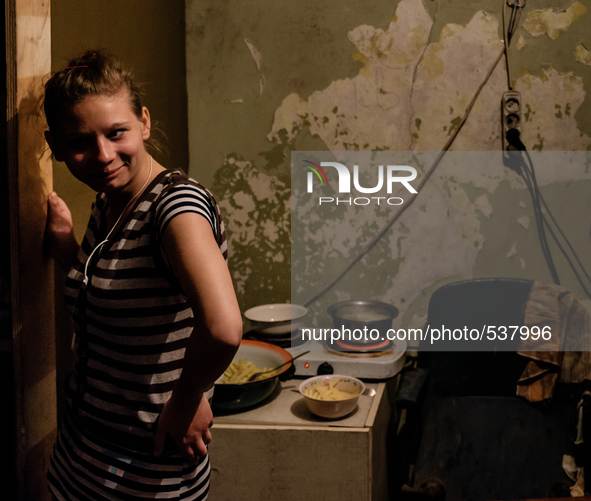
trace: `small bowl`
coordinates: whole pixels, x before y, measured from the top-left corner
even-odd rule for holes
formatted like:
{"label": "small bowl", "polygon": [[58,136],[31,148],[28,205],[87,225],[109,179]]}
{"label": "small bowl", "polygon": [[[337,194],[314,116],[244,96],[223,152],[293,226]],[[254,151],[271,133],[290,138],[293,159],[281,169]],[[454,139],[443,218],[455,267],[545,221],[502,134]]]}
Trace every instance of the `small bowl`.
{"label": "small bowl", "polygon": [[[222,376],[216,381],[213,399],[213,409],[225,412],[242,410],[257,405],[271,395],[275,389],[280,376],[290,369],[293,363],[287,363],[272,376],[261,380],[236,384],[221,384]],[[236,361],[243,359],[248,360],[260,368],[272,368],[276,367],[292,358],[291,354],[282,348],[265,342],[249,340],[242,340],[240,347],[234,357]]]}
{"label": "small bowl", "polygon": [[[302,382],[299,387],[299,391],[305,399],[309,409],[312,413],[324,418],[335,419],[343,417],[353,412],[357,404],[359,397],[365,390],[365,384],[361,381],[353,377],[342,375],[323,375],[310,378]],[[352,393],[357,392],[353,397],[341,400],[322,400],[309,397],[305,395],[305,391],[320,385],[326,385],[335,380],[339,381],[335,385],[336,389]]]}
{"label": "small bowl", "polygon": [[301,326],[303,319],[307,313],[307,308],[299,305],[284,303],[262,305],[251,308],[243,314],[250,322],[253,330],[263,336],[286,336],[297,330]]}

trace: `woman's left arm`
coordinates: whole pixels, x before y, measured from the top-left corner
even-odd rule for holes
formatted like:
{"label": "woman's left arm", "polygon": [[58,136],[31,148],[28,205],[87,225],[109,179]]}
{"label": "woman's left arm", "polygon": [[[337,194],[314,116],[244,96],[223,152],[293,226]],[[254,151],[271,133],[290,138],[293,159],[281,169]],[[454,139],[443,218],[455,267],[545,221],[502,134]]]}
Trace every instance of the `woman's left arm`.
{"label": "woman's left arm", "polygon": [[155,452],[158,456],[163,450],[166,434],[170,433],[187,460],[194,461],[207,453],[206,446],[212,438],[209,432],[213,416],[203,393],[210,388],[231,362],[242,338],[242,320],[228,268],[215,239],[209,222],[201,215],[189,212],[178,215],[172,219],[166,228],[163,237],[163,245],[176,276],[186,295],[194,313],[194,330],[188,341],[182,374],[160,416],[155,437]]}

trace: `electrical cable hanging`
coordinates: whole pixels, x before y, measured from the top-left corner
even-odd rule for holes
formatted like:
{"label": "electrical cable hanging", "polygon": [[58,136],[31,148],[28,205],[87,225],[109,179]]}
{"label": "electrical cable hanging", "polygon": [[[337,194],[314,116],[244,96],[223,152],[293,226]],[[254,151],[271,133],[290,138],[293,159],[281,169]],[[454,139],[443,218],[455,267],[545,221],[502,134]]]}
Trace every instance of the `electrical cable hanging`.
{"label": "electrical cable hanging", "polygon": [[[515,170],[523,179],[531,196],[538,235],[542,252],[553,280],[555,284],[559,285],[560,283],[545,232],[543,215],[541,208],[534,171],[528,172],[527,167],[521,168]],[[520,16],[521,10],[525,5],[525,1],[517,0],[503,0],[503,5],[502,14],[504,38],[506,70],[508,80],[507,85],[509,90],[513,90],[510,73],[510,58],[509,45],[512,38],[517,27]],[[525,151],[525,147],[520,139],[518,129],[509,129],[506,134],[509,151]],[[510,20],[508,26],[506,20],[506,11],[510,6],[512,9]]]}
{"label": "electrical cable hanging", "polygon": [[416,191],[407,202],[382,229],[378,234],[354,260],[334,279],[323,289],[310,299],[303,304],[307,307],[323,296],[335,286],[365,255],[369,253],[377,243],[387,232],[392,226],[413,203],[439,164],[444,155],[449,149],[465,123],[478,97],[501,59],[505,53],[504,48],[494,61],[482,82],[477,89],[462,118],[458,126],[453,132],[434,162],[422,179]]}
{"label": "electrical cable hanging", "polygon": [[[525,0],[503,0],[502,18],[503,24],[503,35],[505,50],[506,70],[509,90],[513,89],[511,81],[510,63],[509,54],[509,46],[514,33],[519,23],[522,9],[525,7]],[[508,7],[512,8],[510,19],[508,25],[506,21],[506,11]]]}
{"label": "electrical cable hanging", "polygon": [[[503,1],[504,5],[502,10],[503,32],[503,37],[505,56],[506,69],[508,85],[509,90],[512,90],[512,86],[510,73],[509,50],[509,35],[508,28],[506,24],[506,12],[507,4]],[[515,10],[512,11],[515,12]]]}
{"label": "electrical cable hanging", "polygon": [[[591,278],[570,242],[551,212],[539,189],[532,160],[525,146],[521,140],[517,129],[511,129],[506,133],[506,138],[512,150],[526,156],[528,164],[521,157],[519,165],[512,167],[522,178],[530,194],[532,202],[541,249],[554,283],[560,286],[560,280],[552,256],[546,233],[546,228],[560,252],[564,257],[586,295],[591,299],[591,294],[585,285],[584,281],[576,267],[561,243],[542,209],[542,203],[557,231],[564,241],[587,280],[591,283]],[[507,70],[509,90],[512,90],[510,71],[509,45],[519,21],[521,10],[525,4],[525,0],[507,0],[503,9],[503,24],[505,43],[505,55]],[[506,10],[508,6],[512,8],[511,19],[507,27],[506,23]]]}
{"label": "electrical cable hanging", "polygon": [[[518,150],[526,155],[529,165],[522,161],[517,172],[521,175],[530,193],[534,207],[534,215],[547,229],[559,250],[574,274],[576,279],[586,295],[591,299],[591,294],[579,272],[558,238],[550,223],[543,212],[541,207],[542,203],[556,229],[568,247],[574,258],[587,280],[591,283],[591,278],[572,245],[557,222],[542,195],[537,184],[533,162],[527,150],[524,145]],[[538,228],[538,233],[540,238],[543,253],[549,252],[549,246],[544,232]],[[550,255],[548,265],[551,273],[556,284],[560,284],[557,272]]]}
{"label": "electrical cable hanging", "polygon": [[539,191],[536,190],[537,183],[535,183],[531,173],[521,165],[518,173],[520,174],[530,194],[532,201],[534,213],[534,218],[536,222],[537,231],[541,249],[552,277],[555,284],[560,285],[558,276],[551,254],[544,230],[544,222],[543,215],[539,201]]}
{"label": "electrical cable hanging", "polygon": [[[544,199],[540,192],[540,199],[542,202],[546,211],[550,217],[556,228],[568,246],[574,257],[584,274],[588,281],[591,282],[591,278],[584,266],[580,260],[576,252],[568,239],[565,235],[557,222],[554,217],[549,207],[546,203]],[[529,154],[525,152],[531,165],[533,166]]]}

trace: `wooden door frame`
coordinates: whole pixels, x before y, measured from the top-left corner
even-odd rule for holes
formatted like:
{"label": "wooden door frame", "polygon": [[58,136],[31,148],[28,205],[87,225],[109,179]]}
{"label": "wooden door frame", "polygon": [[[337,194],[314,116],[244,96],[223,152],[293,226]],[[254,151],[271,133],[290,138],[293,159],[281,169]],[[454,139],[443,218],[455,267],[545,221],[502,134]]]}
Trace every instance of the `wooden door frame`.
{"label": "wooden door frame", "polygon": [[50,453],[55,439],[57,424],[55,389],[55,346],[53,262],[43,253],[43,240],[45,224],[47,195],[52,189],[52,166],[43,135],[44,123],[39,104],[44,79],[51,69],[50,4],[48,0],[5,0],[6,61],[7,65],[7,159],[10,213],[12,333],[12,346],[5,347],[12,351],[14,363],[17,479],[19,500],[49,500],[45,477]]}

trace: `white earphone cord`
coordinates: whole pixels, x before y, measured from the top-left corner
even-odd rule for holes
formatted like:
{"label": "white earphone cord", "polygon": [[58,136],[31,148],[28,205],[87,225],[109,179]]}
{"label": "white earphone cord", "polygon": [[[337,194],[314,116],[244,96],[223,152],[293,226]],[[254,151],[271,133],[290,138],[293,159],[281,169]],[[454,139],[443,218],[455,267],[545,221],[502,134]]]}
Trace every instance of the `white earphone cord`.
{"label": "white earphone cord", "polygon": [[147,185],[151,177],[152,173],[153,159],[150,155],[150,167],[149,174],[145,182],[138,192],[133,196],[127,204],[122,212],[109,232],[104,240],[95,246],[95,247],[89,256],[86,262],[84,270],[84,275],[83,282],[85,286],[88,282],[88,276],[87,274],[89,265],[93,256],[108,240],[129,206],[143,191]]}
{"label": "white earphone cord", "polygon": [[[137,192],[127,204],[115,223],[104,240],[97,245],[95,247],[89,256],[85,264],[83,282],[80,288],[85,287],[88,283],[88,275],[87,275],[89,264],[93,256],[108,240],[114,230],[125,213],[130,204],[141,194],[149,182],[152,174],[153,159],[150,155],[150,167],[149,174],[145,182],[138,192]],[[71,348],[74,352],[76,341],[76,330],[74,330],[71,342]],[[74,306],[74,313],[76,310],[76,305],[80,291],[79,289]]]}

